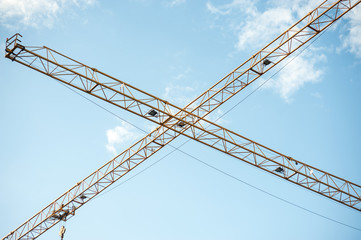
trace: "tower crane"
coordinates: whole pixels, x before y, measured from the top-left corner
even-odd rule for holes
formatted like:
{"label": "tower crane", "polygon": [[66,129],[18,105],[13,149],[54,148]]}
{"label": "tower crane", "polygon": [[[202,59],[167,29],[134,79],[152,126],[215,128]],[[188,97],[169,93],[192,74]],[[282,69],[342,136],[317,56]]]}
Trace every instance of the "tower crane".
{"label": "tower crane", "polygon": [[332,0],[326,0],[246,61],[207,90],[185,107],[181,108],[96,69],[83,64],[61,53],[47,47],[35,47],[25,46],[21,44],[20,34],[16,34],[7,40],[5,57],[51,77],[65,84],[158,124],[159,126],[129,148],[92,173],[2,239],[35,239],[61,221],[65,221],[73,216],[78,208],[82,206],[177,137],[183,135],[245,162],[285,180],[296,184],[361,212],[361,186],[285,155],[208,120],[206,116],[286,58],[332,24],[357,5],[361,1]]}

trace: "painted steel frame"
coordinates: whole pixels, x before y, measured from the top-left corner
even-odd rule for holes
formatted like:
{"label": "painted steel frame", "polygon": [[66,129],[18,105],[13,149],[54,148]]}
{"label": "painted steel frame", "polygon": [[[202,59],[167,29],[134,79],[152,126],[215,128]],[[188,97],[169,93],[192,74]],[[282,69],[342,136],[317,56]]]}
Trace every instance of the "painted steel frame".
{"label": "painted steel frame", "polygon": [[[280,62],[357,5],[361,1],[325,1],[261,50],[189,104],[183,109],[134,87],[126,83],[72,59],[47,47],[26,47],[20,44],[19,33],[7,40],[6,57],[51,77],[66,84],[147,119],[161,125],[128,149],[91,174],[8,235],[2,239],[35,239],[57,223],[74,215],[77,209],[159,150],[168,143],[181,134],[280,177],[355,209],[361,212],[361,186],[360,186],[284,155],[213,123],[205,119],[207,115]],[[155,115],[149,112],[156,111]]]}

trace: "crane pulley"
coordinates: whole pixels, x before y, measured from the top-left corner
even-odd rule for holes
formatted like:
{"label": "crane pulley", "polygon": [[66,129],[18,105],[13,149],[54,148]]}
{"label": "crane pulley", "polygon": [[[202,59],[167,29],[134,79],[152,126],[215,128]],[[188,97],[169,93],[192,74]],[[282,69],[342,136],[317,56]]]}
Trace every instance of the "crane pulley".
{"label": "crane pulley", "polygon": [[4,238],[9,239],[36,238],[63,219],[72,217],[76,210],[162,148],[179,135],[184,135],[188,137],[291,182],[341,203],[356,210],[361,211],[361,186],[316,168],[287,156],[205,119],[206,116],[290,55],[357,5],[361,1],[326,1],[305,16],[270,43],[198,97],[184,108],[179,107],[95,69],[81,63],[47,47],[28,47],[22,45],[18,34],[7,40],[6,51],[6,57],[14,61],[47,75],[72,87],[159,124],[157,128],[126,150],[81,181]]}

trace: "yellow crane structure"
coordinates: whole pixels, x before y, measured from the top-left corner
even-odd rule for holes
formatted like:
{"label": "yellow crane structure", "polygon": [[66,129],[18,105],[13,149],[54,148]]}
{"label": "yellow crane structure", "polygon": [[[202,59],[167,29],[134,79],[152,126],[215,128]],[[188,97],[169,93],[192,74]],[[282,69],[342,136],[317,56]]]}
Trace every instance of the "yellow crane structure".
{"label": "yellow crane structure", "polygon": [[129,148],[79,182],[20,226],[3,238],[3,240],[28,239],[35,239],[55,225],[72,217],[78,209],[177,137],[183,135],[245,162],[285,180],[296,184],[361,212],[361,186],[278,152],[204,118],[210,113],[271,69],[328,27],[358,4],[361,0],[326,0],[246,61],[199,96],[185,107],[181,108],[133,86],[86,65],[45,46],[41,47],[23,46],[20,39],[21,35],[17,34],[7,40],[5,57],[44,74],[74,88],[133,113],[159,125],[159,126]]}

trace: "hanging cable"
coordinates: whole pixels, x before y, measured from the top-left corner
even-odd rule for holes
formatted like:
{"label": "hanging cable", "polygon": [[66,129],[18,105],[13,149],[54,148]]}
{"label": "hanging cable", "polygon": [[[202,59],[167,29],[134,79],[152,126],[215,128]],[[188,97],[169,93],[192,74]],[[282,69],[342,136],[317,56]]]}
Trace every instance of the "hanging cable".
{"label": "hanging cable", "polygon": [[[180,149],[183,146],[192,139],[189,139],[177,147],[170,144],[166,144],[174,149],[158,160],[135,174],[129,178],[106,191],[105,191],[93,198],[95,199],[106,194],[137,176],[147,170],[161,161],[176,151],[179,151],[184,154],[199,162],[206,166],[215,170],[220,173],[229,177],[252,188],[286,203],[310,213],[328,220],[353,229],[361,232],[361,229],[352,226],[329,217],[323,215],[291,202],[264,190],[253,185],[211,165],[188,153]],[[223,117],[235,108],[263,86],[271,79],[275,76],[281,71],[296,58],[299,56],[324,34],[328,29],[325,30],[315,38],[304,48],[294,57],[278,70],[270,77],[251,92],[239,101],[233,106],[216,119],[215,122],[219,121]],[[129,124],[139,130],[143,132],[148,133],[148,132],[132,123],[126,120],[104,107],[85,96],[78,92],[61,82],[60,83],[64,86],[102,109],[123,121]],[[26,60],[22,58],[22,59],[29,64]],[[65,227],[64,232],[65,234]]]}

